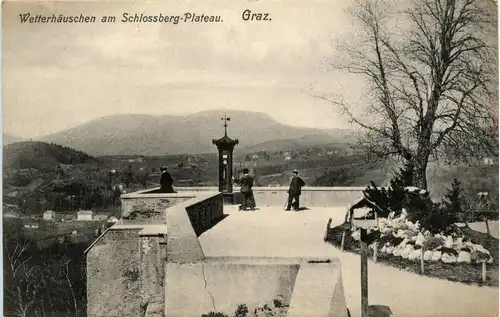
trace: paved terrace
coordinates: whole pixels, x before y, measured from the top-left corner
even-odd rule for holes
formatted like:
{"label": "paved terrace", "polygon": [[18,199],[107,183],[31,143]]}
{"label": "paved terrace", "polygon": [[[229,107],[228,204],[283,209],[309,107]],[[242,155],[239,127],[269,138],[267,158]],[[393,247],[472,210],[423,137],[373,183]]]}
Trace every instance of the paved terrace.
{"label": "paved terrace", "polygon": [[[309,210],[294,212],[285,212],[282,207],[266,206],[254,212],[239,212],[236,206],[224,205],[224,213],[230,215],[198,238],[206,256],[247,256],[270,257],[291,257],[304,256],[319,257],[326,256],[339,258],[342,265],[342,276],[347,304],[353,317],[360,316],[360,259],[358,255],[340,251],[335,247],[324,242],[323,239],[327,220],[332,217],[332,227],[343,222],[346,207],[313,207]],[[369,304],[389,305],[396,317],[432,317],[457,316],[469,317],[474,316],[489,317],[498,316],[498,288],[471,286],[448,281],[424,277],[369,261]]]}

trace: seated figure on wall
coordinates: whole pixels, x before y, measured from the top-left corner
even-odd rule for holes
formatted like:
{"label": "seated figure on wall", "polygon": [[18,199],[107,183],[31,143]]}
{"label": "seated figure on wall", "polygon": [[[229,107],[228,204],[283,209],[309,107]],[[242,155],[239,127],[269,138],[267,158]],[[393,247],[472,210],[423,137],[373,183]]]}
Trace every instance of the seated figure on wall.
{"label": "seated figure on wall", "polygon": [[174,181],[171,175],[167,170],[167,166],[162,165],[160,169],[161,173],[160,184],[161,185],[160,189],[160,193],[176,193],[173,188],[173,183]]}

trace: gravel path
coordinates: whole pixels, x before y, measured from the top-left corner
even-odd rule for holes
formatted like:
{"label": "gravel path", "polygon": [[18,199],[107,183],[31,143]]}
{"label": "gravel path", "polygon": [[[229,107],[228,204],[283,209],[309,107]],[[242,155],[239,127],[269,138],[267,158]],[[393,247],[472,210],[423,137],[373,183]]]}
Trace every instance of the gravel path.
{"label": "gravel path", "polygon": [[[215,227],[200,236],[200,242],[206,255],[215,256],[281,256],[285,257],[304,256],[335,256],[340,258],[347,304],[353,317],[360,315],[360,260],[358,255],[340,251],[335,247],[323,241],[327,220],[332,217],[332,227],[344,221],[345,208],[314,208],[310,210],[298,212],[286,212],[277,207],[265,207],[255,212],[238,212],[235,206],[225,207],[225,213],[230,215]],[[369,304],[389,305],[395,317],[443,317],[447,316],[482,317],[498,316],[499,288],[473,286],[421,276],[379,264],[369,263]]]}

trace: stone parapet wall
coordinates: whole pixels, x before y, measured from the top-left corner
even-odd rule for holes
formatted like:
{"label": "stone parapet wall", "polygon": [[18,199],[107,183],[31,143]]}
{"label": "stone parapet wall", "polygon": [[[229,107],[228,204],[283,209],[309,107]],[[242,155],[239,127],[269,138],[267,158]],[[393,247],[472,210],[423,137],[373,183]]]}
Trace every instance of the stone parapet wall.
{"label": "stone parapet wall", "polygon": [[169,207],[173,206],[190,199],[196,195],[192,193],[178,193],[168,194],[156,193],[157,189],[150,190],[152,189],[121,195],[121,209],[122,223],[127,224],[165,224],[166,220],[165,214],[165,210]]}
{"label": "stone parapet wall", "polygon": [[[151,315],[153,310],[156,314],[160,312],[155,302],[158,302],[158,298],[163,298],[164,290],[164,266],[167,256],[167,252],[166,243],[167,239],[165,226],[155,226],[150,228],[146,228],[139,232],[140,250],[140,287],[139,291],[140,297],[140,308],[146,313],[147,311]],[[162,310],[163,299],[160,306]]]}
{"label": "stone parapet wall", "polygon": [[186,207],[186,210],[194,230],[197,236],[199,236],[204,232],[209,229],[213,226],[219,221],[223,218],[223,195],[219,193],[208,197],[202,197],[195,199],[198,201],[191,200],[188,202],[193,203]]}
{"label": "stone parapet wall", "polygon": [[273,258],[251,257],[207,257],[201,261],[197,261],[185,263],[167,263],[165,270],[166,284],[170,286],[166,290],[165,310],[167,317],[200,316],[211,311],[215,311],[232,315],[239,304],[246,304],[250,311],[267,304],[272,305],[274,299],[280,299],[282,304],[289,307],[286,316],[301,317],[309,316],[328,317],[348,317],[342,281],[341,266],[339,260],[335,258]]}
{"label": "stone parapet wall", "polygon": [[[348,206],[352,204],[363,197],[363,191],[367,187],[303,187],[300,199],[301,206],[310,207]],[[253,190],[257,206],[284,206],[288,197],[288,187],[254,187]],[[186,187],[175,189],[181,192],[188,191],[192,192],[207,191],[217,191],[216,187]],[[235,199],[234,203],[239,205],[242,201],[242,196],[239,191],[240,187],[234,187]]]}
{"label": "stone parapet wall", "polygon": [[87,253],[87,317],[135,317],[140,316],[140,297],[139,293],[140,285],[140,278],[141,256],[140,246],[138,242],[138,233],[142,228],[130,228],[121,230],[107,230],[89,249]]}

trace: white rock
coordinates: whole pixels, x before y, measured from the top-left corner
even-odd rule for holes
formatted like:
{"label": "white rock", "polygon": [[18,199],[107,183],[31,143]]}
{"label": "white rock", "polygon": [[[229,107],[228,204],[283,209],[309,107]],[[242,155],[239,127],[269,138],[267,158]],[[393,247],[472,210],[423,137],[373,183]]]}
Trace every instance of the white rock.
{"label": "white rock", "polygon": [[441,261],[445,263],[453,263],[457,262],[457,257],[452,254],[444,253],[443,255],[442,253]]}
{"label": "white rock", "polygon": [[415,251],[414,250],[413,246],[409,245],[407,245],[401,253],[401,257],[406,258],[404,259],[408,259],[411,252]]}
{"label": "white rock", "polygon": [[381,231],[381,232],[386,235],[391,233],[393,232],[392,228],[386,227]]}
{"label": "white rock", "polygon": [[404,231],[402,229],[398,229],[400,230],[397,230],[397,232],[395,236],[398,237],[402,238],[406,237],[404,235]]}
{"label": "white rock", "polygon": [[409,187],[405,187],[405,191],[412,192],[420,191],[421,189],[417,187],[413,186],[407,186]]}
{"label": "white rock", "polygon": [[490,255],[490,252],[481,245],[477,244],[475,246],[475,250],[478,252],[484,253]]}
{"label": "white rock", "polygon": [[415,224],[415,228],[417,231],[420,230],[421,225],[417,219],[417,222]]}
{"label": "white rock", "polygon": [[431,261],[438,261],[440,260],[442,256],[442,252],[440,251],[434,251],[431,258]]}
{"label": "white rock", "polygon": [[392,253],[395,256],[401,256],[401,255],[404,250],[406,246],[407,245],[397,245],[399,246],[395,247]]}
{"label": "white rock", "polygon": [[471,263],[471,255],[470,253],[465,251],[461,251],[459,254],[458,259],[457,257],[457,262],[462,263]]}
{"label": "white rock", "polygon": [[413,260],[420,260],[422,252],[420,249],[418,250],[413,250],[409,255],[408,259]]}
{"label": "white rock", "polygon": [[403,208],[402,211],[400,218],[403,220],[404,220],[406,219],[408,214],[406,210],[406,209]]}
{"label": "white rock", "polygon": [[428,250],[424,252],[424,261],[428,261],[431,260],[432,256],[434,252],[430,250]]}
{"label": "white rock", "polygon": [[445,242],[444,246],[448,248],[452,248],[453,246],[453,238],[451,236],[447,236]]}
{"label": "white rock", "polygon": [[416,238],[415,245],[423,246],[424,242],[425,242],[425,238],[423,234],[422,233],[418,233],[418,234]]}

